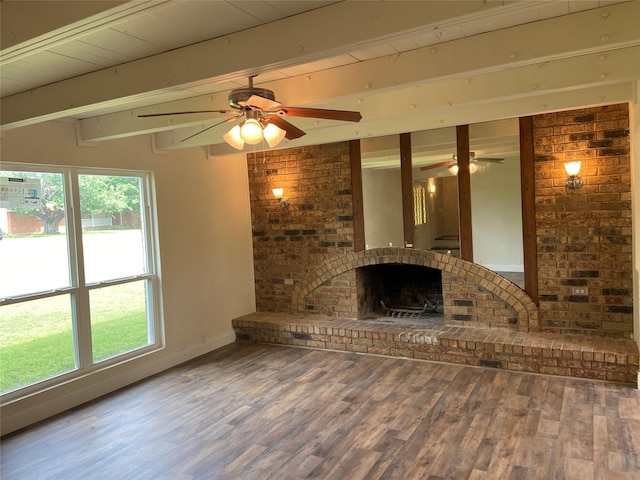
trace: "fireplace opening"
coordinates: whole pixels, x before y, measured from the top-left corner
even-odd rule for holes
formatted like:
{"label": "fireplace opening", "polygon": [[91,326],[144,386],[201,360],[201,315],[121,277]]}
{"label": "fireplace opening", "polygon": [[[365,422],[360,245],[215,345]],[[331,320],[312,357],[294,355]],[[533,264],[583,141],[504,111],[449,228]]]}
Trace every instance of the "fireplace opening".
{"label": "fireplace opening", "polygon": [[442,272],[437,269],[422,266],[402,264],[381,264],[361,267],[356,270],[356,279],[358,287],[358,310],[360,319],[382,318],[424,321],[428,319],[430,323],[443,324],[443,316]]}

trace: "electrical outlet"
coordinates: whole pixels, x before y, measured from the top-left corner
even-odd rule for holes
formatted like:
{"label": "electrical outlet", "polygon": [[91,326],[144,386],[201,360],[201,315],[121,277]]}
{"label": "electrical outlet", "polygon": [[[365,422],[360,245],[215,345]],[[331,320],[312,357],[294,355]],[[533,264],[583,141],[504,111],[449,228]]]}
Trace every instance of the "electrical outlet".
{"label": "electrical outlet", "polygon": [[285,285],[293,285],[294,282],[293,279],[285,279],[284,281]]}
{"label": "electrical outlet", "polygon": [[579,295],[584,296],[588,295],[588,287],[584,286],[573,286],[572,289],[572,295]]}

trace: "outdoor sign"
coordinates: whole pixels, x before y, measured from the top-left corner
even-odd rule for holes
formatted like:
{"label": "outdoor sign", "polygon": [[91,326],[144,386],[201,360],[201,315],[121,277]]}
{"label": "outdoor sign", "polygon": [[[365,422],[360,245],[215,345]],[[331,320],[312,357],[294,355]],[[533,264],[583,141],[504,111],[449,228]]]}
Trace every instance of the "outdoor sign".
{"label": "outdoor sign", "polygon": [[31,179],[7,177],[0,177],[0,208],[10,209],[31,208],[40,208],[41,186],[40,179]]}

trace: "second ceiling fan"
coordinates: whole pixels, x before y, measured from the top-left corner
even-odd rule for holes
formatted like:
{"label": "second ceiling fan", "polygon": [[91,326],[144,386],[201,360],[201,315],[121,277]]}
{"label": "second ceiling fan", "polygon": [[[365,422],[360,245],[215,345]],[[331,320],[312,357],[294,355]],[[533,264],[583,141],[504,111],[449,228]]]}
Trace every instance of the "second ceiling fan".
{"label": "second ceiling fan", "polygon": [[224,140],[233,147],[240,150],[247,144],[259,144],[264,138],[270,147],[274,147],[284,138],[291,140],[304,136],[305,132],[282,117],[303,117],[354,122],[359,122],[362,117],[360,112],[354,111],[338,110],[284,106],[275,100],[275,93],[269,89],[253,87],[253,75],[249,79],[249,86],[232,90],[228,96],[229,109],[184,111],[150,114],[142,114],[137,116],[142,118],[151,117],[205,113],[219,113],[231,116],[183,139],[185,141],[203,133],[221,124],[243,119],[241,123],[236,125],[223,135]]}
{"label": "second ceiling fan", "polygon": [[[423,171],[446,167],[453,175],[457,175],[458,169],[457,154],[453,154],[453,160],[440,162],[434,164],[422,166],[420,169]],[[478,170],[478,166],[476,162],[482,162],[502,164],[503,158],[475,158],[475,152],[469,152],[469,165],[470,173],[474,173]]]}

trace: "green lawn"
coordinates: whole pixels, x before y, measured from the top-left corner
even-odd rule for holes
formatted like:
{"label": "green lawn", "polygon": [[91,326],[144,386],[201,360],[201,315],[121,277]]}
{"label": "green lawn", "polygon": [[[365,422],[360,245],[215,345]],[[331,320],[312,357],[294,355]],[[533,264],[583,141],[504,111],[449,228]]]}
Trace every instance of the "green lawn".
{"label": "green lawn", "polygon": [[[0,326],[0,392],[4,393],[75,369],[74,340],[71,316],[71,302],[68,294],[2,307]],[[125,284],[93,290],[90,296],[92,321],[91,325],[94,363],[148,344],[148,333],[144,295],[144,280]]]}

